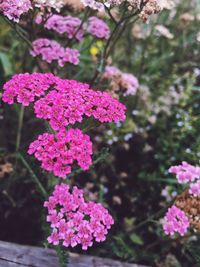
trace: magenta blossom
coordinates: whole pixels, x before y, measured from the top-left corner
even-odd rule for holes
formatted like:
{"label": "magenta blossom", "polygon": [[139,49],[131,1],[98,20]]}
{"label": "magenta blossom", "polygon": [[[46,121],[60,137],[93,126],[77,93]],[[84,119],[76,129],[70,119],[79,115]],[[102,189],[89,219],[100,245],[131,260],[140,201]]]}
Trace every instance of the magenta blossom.
{"label": "magenta blossom", "polygon": [[71,166],[76,162],[83,170],[88,170],[92,162],[91,156],[92,154],[92,144],[88,135],[82,133],[81,129],[71,129],[68,131],[60,132],[56,134],[45,133],[39,136],[38,139],[30,144],[28,152],[29,154],[33,154],[38,160],[42,162],[42,168],[48,171],[53,172],[55,176],[65,178],[67,174],[71,173]]}
{"label": "magenta blossom", "polygon": [[32,102],[34,102],[36,97],[40,97],[45,94],[45,90],[46,92],[50,87],[54,85],[57,79],[57,77],[50,73],[42,74],[44,73],[34,73],[32,74],[26,73],[22,74],[17,74],[12,77],[12,79],[7,82],[3,87],[4,92],[2,97],[3,101],[9,104],[13,104],[15,102],[21,103],[23,106],[27,106]]}
{"label": "magenta blossom", "polygon": [[184,161],[183,161],[181,165],[173,166],[169,168],[169,172],[175,174],[177,179],[179,183],[186,183],[194,181],[195,179],[199,179],[200,177],[200,167],[197,167],[190,164]]}
{"label": "magenta blossom", "polygon": [[[4,85],[3,101],[12,104],[15,102],[22,103],[22,105],[27,106],[35,100],[34,107],[35,113],[37,118],[41,118],[49,121],[51,126],[55,130],[64,130],[66,126],[78,122],[82,122],[84,116],[89,117],[93,117],[97,120],[103,123],[106,122],[114,122],[123,121],[125,118],[125,106],[106,92],[97,91],[89,89],[89,85],[72,80],[64,80],[52,74],[44,74],[38,73],[30,74],[26,73],[13,76],[13,78]],[[48,94],[44,94],[48,89]],[[36,102],[35,98],[40,98]]]}
{"label": "magenta blossom", "polygon": [[48,209],[48,213],[47,220],[51,225],[52,230],[52,234],[48,238],[48,243],[55,245],[62,244],[66,247],[74,247],[80,244],[83,250],[86,250],[93,245],[94,240],[101,242],[105,240],[109,229],[114,222],[113,219],[107,210],[99,203],[89,202],[85,202],[83,195],[83,190],[78,189],[77,187],[73,187],[72,192],[69,191],[69,186],[65,184],[56,185],[53,193],[49,198],[50,199],[43,204]]}
{"label": "magenta blossom", "polygon": [[87,89],[87,86],[78,87],[75,81],[71,81],[69,87],[69,81],[63,80],[55,85],[55,90],[53,90],[43,98],[37,101],[34,106],[35,113],[38,118],[49,120],[51,127],[55,130],[62,130],[70,124],[74,124],[77,122],[82,122],[84,115],[88,117],[93,117],[97,120],[103,123],[104,122],[123,121],[125,118],[125,106],[108,94],[108,93],[99,91],[95,91],[91,89]]}

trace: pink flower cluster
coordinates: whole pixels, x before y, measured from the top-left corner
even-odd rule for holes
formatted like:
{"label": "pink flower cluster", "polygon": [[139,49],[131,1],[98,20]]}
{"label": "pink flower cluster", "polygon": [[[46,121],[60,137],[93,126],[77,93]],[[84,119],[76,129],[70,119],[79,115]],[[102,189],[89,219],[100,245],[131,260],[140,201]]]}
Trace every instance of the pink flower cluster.
{"label": "pink flower cluster", "polygon": [[49,120],[51,127],[55,130],[61,130],[70,124],[74,124],[77,122],[82,122],[83,116],[91,117],[92,116],[97,120],[101,122],[114,122],[120,121],[125,119],[125,106],[111,96],[107,93],[84,88],[83,87],[81,91],[80,88],[73,86],[70,90],[68,85],[68,81],[63,81],[62,86],[56,86],[57,90],[53,90],[44,97],[40,99],[35,103],[34,108],[36,117],[44,119]]}
{"label": "pink flower cluster", "polygon": [[185,213],[174,205],[170,208],[169,208],[167,213],[166,214],[165,219],[164,217],[165,222],[163,226],[164,231],[166,235],[173,235],[177,232],[178,233],[182,236],[187,232],[189,225],[190,225],[189,220]]}
{"label": "pink flower cluster", "polygon": [[138,89],[139,85],[138,79],[133,75],[129,73],[123,73],[121,77],[122,77],[123,84],[126,89],[126,93],[125,91],[124,96],[133,95],[135,95]]}
{"label": "pink flower cluster", "polygon": [[44,38],[41,38],[36,40],[32,43],[32,49],[30,52],[33,57],[35,57],[41,55],[43,60],[49,63],[54,62],[52,61],[57,61],[59,66],[63,67],[66,62],[76,65],[79,63],[79,57],[80,55],[78,50],[77,49],[67,48],[63,48],[58,42]]}
{"label": "pink flower cluster", "polygon": [[90,248],[94,241],[101,242],[105,240],[109,229],[114,222],[113,219],[106,209],[99,203],[89,202],[85,202],[83,195],[83,190],[79,190],[77,187],[73,187],[72,193],[69,190],[69,186],[65,184],[56,185],[53,193],[49,198],[49,200],[44,203],[44,206],[47,207],[48,211],[47,221],[51,223],[52,233],[48,238],[48,242],[51,244],[56,245],[60,244],[62,242],[63,246],[67,247],[71,246],[74,247],[80,244],[83,250],[87,250],[89,246]]}
{"label": "pink flower cluster", "polygon": [[54,30],[56,32],[60,34],[62,34],[66,33],[68,39],[72,39],[74,36],[75,34],[75,38],[79,41],[82,41],[84,32],[81,26],[81,20],[77,17],[67,16],[57,15],[53,15],[48,19],[44,25],[44,27],[50,30]]}
{"label": "pink flower cluster", "polygon": [[117,67],[113,66],[106,66],[105,68],[104,77],[109,79],[115,77],[113,76],[117,76],[121,75],[121,72]]}
{"label": "pink flower cluster", "polygon": [[139,87],[139,83],[138,80],[133,74],[129,73],[123,73],[121,70],[114,66],[106,66],[105,71],[103,76],[105,79],[109,79],[112,80],[117,78],[118,81],[117,82],[122,89],[125,89],[124,96],[135,95]]}
{"label": "pink flower cluster", "polygon": [[200,197],[200,180],[196,181],[195,183],[191,183],[190,186],[189,190],[189,194],[193,195],[195,197]]}
{"label": "pink flower cluster", "polygon": [[94,16],[90,17],[88,22],[89,22],[87,30],[90,34],[97,38],[102,39],[108,39],[110,35],[110,30],[107,24],[102,20]]}
{"label": "pink flower cluster", "polygon": [[32,102],[35,101],[35,97],[40,97],[45,94],[45,90],[46,92],[50,87],[54,85],[57,79],[56,78],[53,74],[49,73],[44,74],[42,73],[34,73],[32,74],[26,73],[22,74],[17,74],[13,76],[11,80],[6,83],[3,87],[4,92],[2,97],[3,101],[9,104],[13,104],[15,102],[21,103],[22,105],[27,106]]}
{"label": "pink flower cluster", "polygon": [[31,1],[29,0],[2,0],[4,1],[0,1],[0,12],[1,12],[11,20],[16,21],[14,22],[19,22],[21,15],[27,12],[32,8]]}
{"label": "pink flower cluster", "polygon": [[169,168],[169,172],[175,174],[177,179],[179,183],[184,184],[189,183],[189,193],[194,196],[199,198],[200,194],[200,167],[198,166],[194,166],[188,163],[183,161],[181,165],[173,166]]}
{"label": "pink flower cluster", "polygon": [[[75,34],[75,38],[79,41],[83,40],[84,30],[82,25],[81,27],[81,20],[77,17],[67,16],[57,15],[53,15],[48,19],[44,25],[44,27],[50,30],[54,30],[56,32],[60,34],[62,34],[66,33],[67,37],[67,38],[72,39]],[[108,39],[110,34],[110,30],[107,24],[102,20],[94,16],[91,16],[88,21],[88,26],[86,22],[87,32],[89,33],[93,36],[100,39]]]}
{"label": "pink flower cluster", "polygon": [[[94,116],[93,117],[101,122],[113,122],[123,121],[125,118],[125,106],[111,96],[107,92],[96,91],[89,89],[89,85],[72,80],[64,80],[51,74],[46,74],[36,73],[30,74],[26,73],[13,76],[13,78],[4,85],[3,101],[11,104],[15,102],[22,103],[22,105],[27,106],[32,102],[35,101],[35,97],[41,97],[34,104],[35,115],[39,118],[49,120],[51,125],[54,130],[63,130],[67,125],[82,121],[84,115],[88,117]],[[49,89],[49,92],[46,96],[42,97],[41,96]]]}
{"label": "pink flower cluster", "polygon": [[82,133],[81,129],[71,129],[68,131],[59,132],[55,134],[45,133],[39,136],[38,139],[31,143],[29,147],[28,154],[34,154],[37,159],[42,162],[42,168],[48,171],[53,172],[55,176],[65,178],[67,174],[71,173],[71,165],[76,161],[79,166],[84,170],[88,170],[88,169],[92,162],[91,158],[92,152],[92,144],[88,135]]}
{"label": "pink flower cluster", "polygon": [[194,166],[184,161],[183,161],[181,165],[173,166],[172,165],[169,169],[169,172],[175,174],[178,181],[180,183],[185,184],[183,183],[193,182],[195,180],[200,178],[200,167]]}

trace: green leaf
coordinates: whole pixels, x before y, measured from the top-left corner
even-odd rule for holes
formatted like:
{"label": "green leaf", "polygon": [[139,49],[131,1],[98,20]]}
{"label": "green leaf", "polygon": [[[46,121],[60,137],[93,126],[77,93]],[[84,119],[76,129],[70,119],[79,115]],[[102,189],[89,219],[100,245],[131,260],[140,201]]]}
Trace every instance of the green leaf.
{"label": "green leaf", "polygon": [[9,58],[7,54],[2,52],[0,52],[0,60],[2,64],[2,66],[4,70],[6,76],[8,76],[12,74],[13,72],[11,63]]}
{"label": "green leaf", "polygon": [[141,237],[136,234],[131,234],[130,237],[131,241],[135,244],[139,245],[143,245],[144,243],[142,239],[140,238]]}

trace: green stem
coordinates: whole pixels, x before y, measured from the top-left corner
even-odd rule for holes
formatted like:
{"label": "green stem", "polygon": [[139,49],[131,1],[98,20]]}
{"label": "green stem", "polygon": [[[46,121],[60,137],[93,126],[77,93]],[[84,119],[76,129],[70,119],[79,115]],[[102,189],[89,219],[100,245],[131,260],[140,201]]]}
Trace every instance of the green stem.
{"label": "green stem", "polygon": [[65,248],[61,246],[57,246],[56,250],[59,260],[60,267],[67,267],[69,260],[69,253]]}
{"label": "green stem", "polygon": [[38,178],[33,171],[30,166],[21,153],[18,152],[17,155],[18,157],[22,162],[29,172],[33,180],[37,185],[40,190],[40,191],[45,199],[46,199],[46,198],[48,195],[45,189],[41,183]]}
{"label": "green stem", "polygon": [[170,204],[163,208],[159,210],[159,211],[152,215],[146,220],[145,220],[138,224],[134,227],[133,228],[131,231],[131,232],[134,231],[138,230],[140,228],[146,224],[147,224],[158,218],[165,213],[166,210],[171,206],[174,201],[170,202]]}
{"label": "green stem", "polygon": [[3,16],[4,20],[12,27],[20,38],[25,41],[30,48],[32,48],[32,44],[30,40],[26,38],[28,37],[25,36],[25,32],[20,26],[6,18],[6,17]]}
{"label": "green stem", "polygon": [[17,131],[16,144],[16,152],[20,151],[19,150],[21,139],[21,133],[23,125],[24,111],[24,106],[22,106],[20,107],[19,118],[18,127]]}

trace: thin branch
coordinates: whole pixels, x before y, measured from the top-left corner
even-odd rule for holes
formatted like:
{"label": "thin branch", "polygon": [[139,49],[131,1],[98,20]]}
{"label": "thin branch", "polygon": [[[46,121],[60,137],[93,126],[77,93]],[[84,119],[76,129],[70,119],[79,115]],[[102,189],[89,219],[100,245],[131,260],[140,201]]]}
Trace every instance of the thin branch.
{"label": "thin branch", "polygon": [[33,171],[30,166],[21,153],[17,153],[18,158],[20,159],[29,172],[33,180],[37,185],[41,192],[44,198],[45,198],[45,200],[48,195],[45,189],[34,172]]}

